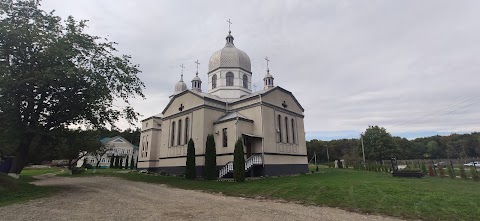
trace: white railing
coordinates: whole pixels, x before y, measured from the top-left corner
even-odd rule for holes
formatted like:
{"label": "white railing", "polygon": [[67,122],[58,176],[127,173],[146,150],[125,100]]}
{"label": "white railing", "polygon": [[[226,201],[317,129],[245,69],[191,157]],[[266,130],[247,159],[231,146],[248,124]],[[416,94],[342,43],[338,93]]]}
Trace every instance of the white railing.
{"label": "white railing", "polygon": [[[250,170],[253,166],[258,165],[262,165],[262,159],[261,155],[251,155],[245,162],[245,171],[246,171]],[[219,178],[221,178],[225,176],[227,174],[233,171],[233,161],[229,161],[219,172]]]}
{"label": "white railing", "polygon": [[231,161],[227,163],[219,172],[219,178],[221,178],[233,170],[233,162]]}

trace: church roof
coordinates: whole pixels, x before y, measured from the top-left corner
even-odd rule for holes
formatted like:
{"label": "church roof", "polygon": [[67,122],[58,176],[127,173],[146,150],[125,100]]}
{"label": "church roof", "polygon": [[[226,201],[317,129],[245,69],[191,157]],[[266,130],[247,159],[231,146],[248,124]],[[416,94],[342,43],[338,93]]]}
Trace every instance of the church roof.
{"label": "church roof", "polygon": [[215,123],[216,124],[221,123],[232,120],[238,119],[246,121],[252,122],[254,121],[241,114],[237,112],[227,112],[224,116],[220,117]]}
{"label": "church roof", "polygon": [[245,101],[249,99],[254,98],[260,95],[265,95],[275,90],[280,90],[292,96],[294,100],[301,109],[304,110],[303,108],[290,91],[284,89],[278,86],[277,86],[270,88],[252,93],[235,99],[227,99],[218,97],[218,96],[207,93],[197,91],[193,90],[187,90],[180,92],[176,93],[170,97],[170,101],[166,106],[163,112],[161,113],[165,113],[165,112],[168,108],[175,98],[181,96],[186,93],[191,93],[201,98],[207,99],[225,104],[233,104]]}

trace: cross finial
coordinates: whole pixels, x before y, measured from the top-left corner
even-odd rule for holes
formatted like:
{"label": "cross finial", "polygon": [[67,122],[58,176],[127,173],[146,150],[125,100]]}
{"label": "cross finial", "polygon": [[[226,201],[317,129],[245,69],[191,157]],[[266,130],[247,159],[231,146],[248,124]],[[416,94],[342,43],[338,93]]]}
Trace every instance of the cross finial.
{"label": "cross finial", "polygon": [[198,59],[194,62],[196,63],[197,71],[197,76],[198,74],[198,67],[200,64],[198,60]]}
{"label": "cross finial", "polygon": [[227,21],[229,24],[229,34],[231,31],[231,25],[232,23],[229,18]]}
{"label": "cross finial", "polygon": [[181,74],[181,78],[183,81],[183,71],[185,67],[182,63],[180,66],[182,69]]}
{"label": "cross finial", "polygon": [[269,69],[269,65],[268,67],[269,61],[270,61],[268,57],[265,57],[265,59],[267,63],[267,70]]}

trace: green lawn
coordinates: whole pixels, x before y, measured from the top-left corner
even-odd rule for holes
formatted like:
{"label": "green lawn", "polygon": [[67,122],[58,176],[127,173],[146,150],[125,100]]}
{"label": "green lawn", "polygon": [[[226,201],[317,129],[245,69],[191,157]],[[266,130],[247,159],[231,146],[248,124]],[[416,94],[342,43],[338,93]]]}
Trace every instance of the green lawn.
{"label": "green lawn", "polygon": [[43,174],[59,172],[62,169],[58,168],[43,168],[41,169],[24,169],[20,175],[20,179],[14,179],[4,174],[0,174],[0,207],[15,203],[22,202],[37,198],[42,197],[48,196],[54,193],[58,188],[50,187],[44,187],[36,186],[32,184],[28,183],[34,180],[33,176],[41,175]]}
{"label": "green lawn", "polygon": [[180,178],[146,175],[133,173],[127,174],[109,174],[113,176],[120,177],[128,180],[145,182],[166,184],[173,187],[218,192],[228,195],[254,197],[259,196],[276,199],[283,199],[308,204],[343,208],[347,210],[369,213],[382,214],[407,218],[431,220],[474,220],[480,218],[480,183],[476,182],[457,179],[453,180],[448,178],[394,178],[389,174],[364,171],[357,171],[350,169],[334,169],[322,168],[318,174],[307,174],[296,176],[260,179],[241,183],[196,180],[192,181]]}

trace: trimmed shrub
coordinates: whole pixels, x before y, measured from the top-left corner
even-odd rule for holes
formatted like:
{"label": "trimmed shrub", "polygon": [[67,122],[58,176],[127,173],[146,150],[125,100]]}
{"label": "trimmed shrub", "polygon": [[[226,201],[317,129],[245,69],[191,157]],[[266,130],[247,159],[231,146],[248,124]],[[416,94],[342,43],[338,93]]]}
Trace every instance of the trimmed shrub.
{"label": "trimmed shrub", "polygon": [[234,181],[237,182],[244,182],[245,180],[245,160],[244,156],[243,143],[241,139],[238,139],[235,145],[234,154],[234,160],[233,164],[234,174]]}
{"label": "trimmed shrub", "polygon": [[455,179],[455,175],[452,167],[451,166],[447,166],[447,172],[449,177],[453,179],[454,177]]}
{"label": "trimmed shrub", "polygon": [[423,162],[421,165],[421,172],[426,175],[427,173],[427,169],[425,164]]}
{"label": "trimmed shrub", "polygon": [[438,164],[437,163],[438,167],[439,176],[442,178],[446,177],[445,174],[445,170],[444,170],[442,165]]}
{"label": "trimmed shrub", "polygon": [[132,155],[130,164],[130,168],[131,170],[135,169],[134,163],[135,165],[135,163],[133,155]]}
{"label": "trimmed shrub", "polygon": [[128,169],[129,168],[128,164],[129,162],[129,158],[128,155],[125,161],[125,165],[124,169]]}
{"label": "trimmed shrub", "polygon": [[434,175],[435,177],[435,173],[431,164],[430,166],[429,164],[428,171],[429,176],[433,177]]}
{"label": "trimmed shrub", "polygon": [[196,171],[195,152],[195,147],[193,139],[190,138],[189,143],[188,141],[187,154],[186,164],[185,177],[187,179],[195,179],[196,177]]}
{"label": "trimmed shrub", "polygon": [[460,175],[462,179],[467,179],[467,178],[464,166],[460,166],[459,168],[460,172]]}
{"label": "trimmed shrub", "polygon": [[114,166],[114,156],[112,155],[110,159],[110,164],[109,168],[113,168]]}
{"label": "trimmed shrub", "polygon": [[476,167],[471,167],[470,170],[470,175],[472,179],[472,180],[476,181],[480,181],[480,177],[478,171],[477,172]]}
{"label": "trimmed shrub", "polygon": [[211,134],[207,136],[206,146],[205,155],[205,179],[209,180],[213,180],[217,178],[217,170],[216,165],[217,167],[216,160],[216,146],[213,134]]}
{"label": "trimmed shrub", "polygon": [[93,169],[93,166],[90,164],[89,163],[85,163],[83,166],[84,168],[89,169]]}

